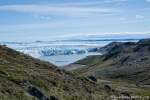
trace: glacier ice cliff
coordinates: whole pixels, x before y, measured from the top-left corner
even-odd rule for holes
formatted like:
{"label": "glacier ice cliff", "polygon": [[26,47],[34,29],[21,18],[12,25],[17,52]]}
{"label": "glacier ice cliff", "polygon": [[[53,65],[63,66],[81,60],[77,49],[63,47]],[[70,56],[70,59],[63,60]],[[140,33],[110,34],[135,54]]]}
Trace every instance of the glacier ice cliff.
{"label": "glacier ice cliff", "polygon": [[103,44],[104,46],[104,43],[100,41],[49,41],[45,42],[39,41],[41,42],[0,42],[0,44],[6,44],[7,46],[16,50],[24,53],[34,57],[46,56],[61,55],[80,54],[81,54],[89,52],[96,52],[98,48],[102,46]]}

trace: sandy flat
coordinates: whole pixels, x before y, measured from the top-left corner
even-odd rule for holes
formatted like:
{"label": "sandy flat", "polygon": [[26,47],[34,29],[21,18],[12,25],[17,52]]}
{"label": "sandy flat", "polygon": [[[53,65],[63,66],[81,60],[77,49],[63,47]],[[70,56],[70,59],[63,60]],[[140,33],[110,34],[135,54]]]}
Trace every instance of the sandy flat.
{"label": "sandy flat", "polygon": [[67,70],[73,70],[79,68],[85,67],[87,65],[75,64],[69,64],[61,67]]}

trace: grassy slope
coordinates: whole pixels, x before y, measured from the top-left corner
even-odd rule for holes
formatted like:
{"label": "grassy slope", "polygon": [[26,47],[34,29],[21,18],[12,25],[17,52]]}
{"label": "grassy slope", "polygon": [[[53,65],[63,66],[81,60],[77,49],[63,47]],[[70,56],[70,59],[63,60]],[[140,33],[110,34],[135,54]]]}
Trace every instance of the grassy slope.
{"label": "grassy slope", "polygon": [[103,56],[95,55],[93,56],[89,56],[74,63],[78,64],[82,64],[87,66],[86,67],[80,68],[73,71],[73,72],[77,73],[82,76],[83,74],[83,76],[87,76],[87,75],[92,73],[93,72],[100,70],[104,70],[103,69],[111,67],[111,64],[113,64],[113,61],[111,60],[106,61],[106,63],[102,63],[103,58],[102,60]]}
{"label": "grassy slope", "polygon": [[86,78],[75,75],[68,71],[61,69],[63,71],[63,75],[59,73],[59,68],[47,62],[42,61],[38,59],[33,58],[29,56],[13,50],[8,48],[5,46],[0,45],[0,100],[38,100],[38,98],[30,94],[27,86],[23,85],[24,84],[23,80],[27,80],[29,86],[35,87],[39,90],[42,91],[47,98],[50,98],[50,96],[54,96],[60,99],[61,100],[91,100],[95,99],[96,100],[100,100],[104,98],[110,98],[109,94],[103,89],[103,87],[91,81]]}

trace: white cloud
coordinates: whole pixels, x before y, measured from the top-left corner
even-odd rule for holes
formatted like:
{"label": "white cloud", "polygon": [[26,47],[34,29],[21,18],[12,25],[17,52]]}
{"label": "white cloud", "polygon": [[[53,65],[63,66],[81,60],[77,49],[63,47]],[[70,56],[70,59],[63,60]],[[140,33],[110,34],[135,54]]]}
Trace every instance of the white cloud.
{"label": "white cloud", "polygon": [[118,20],[125,20],[125,18],[121,18]]}
{"label": "white cloud", "polygon": [[145,0],[149,2],[150,2],[150,0]]}
{"label": "white cloud", "polygon": [[136,15],[136,18],[144,18],[144,17],[141,13],[140,15]]}
{"label": "white cloud", "polygon": [[50,19],[50,17],[42,16],[41,16],[37,14],[29,14],[34,17],[32,18],[36,18],[45,19]]}

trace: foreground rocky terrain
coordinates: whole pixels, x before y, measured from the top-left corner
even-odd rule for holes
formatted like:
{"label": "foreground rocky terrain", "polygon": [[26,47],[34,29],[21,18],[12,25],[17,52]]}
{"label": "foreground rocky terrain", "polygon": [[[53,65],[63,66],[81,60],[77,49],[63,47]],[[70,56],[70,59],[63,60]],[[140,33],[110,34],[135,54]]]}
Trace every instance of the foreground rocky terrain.
{"label": "foreground rocky terrain", "polygon": [[0,100],[111,100],[111,95],[121,95],[121,93],[116,91],[112,92],[113,91],[108,92],[107,87],[91,80],[86,77],[77,75],[73,73],[57,67],[53,65],[48,62],[42,61],[38,59],[32,58],[31,56],[21,53],[9,48],[5,45],[0,45]]}

